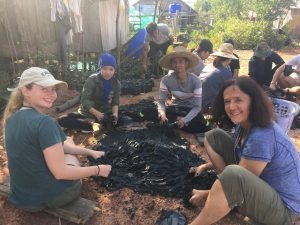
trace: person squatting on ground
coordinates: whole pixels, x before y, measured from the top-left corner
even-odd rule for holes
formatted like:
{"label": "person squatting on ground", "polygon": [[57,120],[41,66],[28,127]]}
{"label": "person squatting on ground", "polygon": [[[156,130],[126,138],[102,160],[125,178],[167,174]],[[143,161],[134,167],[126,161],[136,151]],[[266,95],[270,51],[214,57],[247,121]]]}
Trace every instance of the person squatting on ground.
{"label": "person squatting on ground", "polygon": [[220,47],[218,51],[212,54],[215,58],[213,62],[213,66],[214,68],[207,73],[202,73],[200,77],[203,81],[202,88],[202,112],[208,112],[214,99],[224,84],[226,80],[232,79],[232,74],[229,66],[232,61],[237,59],[233,52],[233,48],[232,44],[228,43],[223,43]]}
{"label": "person squatting on ground", "polygon": [[17,87],[9,90],[12,91],[3,116],[4,138],[5,148],[7,152],[9,173],[10,175],[10,188],[9,199],[15,206],[27,211],[36,212],[48,208],[59,207],[69,203],[79,197],[80,193],[81,185],[80,179],[91,176],[100,176],[107,177],[111,170],[111,165],[99,165],[95,166],[81,167],[77,155],[81,155],[90,156],[96,159],[104,155],[104,152],[91,150],[83,147],[75,146],[72,140],[67,139],[60,127],[51,117],[42,113],[47,109],[51,108],[57,97],[57,88],[68,86],[65,82],[57,80],[50,74],[48,70],[37,67],[31,67],[23,72],[21,76]]}
{"label": "person squatting on ground", "polygon": [[204,171],[214,168],[218,174],[218,178],[210,190],[194,190],[190,202],[196,205],[206,200],[204,207],[200,213],[190,225],[207,225],[217,222],[235,208],[243,215],[260,224],[271,225],[291,225],[300,212],[300,160],[296,147],[288,136],[274,121],[274,112],[272,103],[257,83],[250,78],[244,76],[228,81],[218,94],[214,103],[212,113],[214,120],[224,123],[236,125],[233,137],[226,132],[218,128],[207,132],[204,143],[206,151],[211,161],[196,168],[191,168],[190,172],[195,172],[197,176]]}
{"label": "person squatting on ground", "polygon": [[[119,109],[119,101],[121,90],[121,85],[118,79],[114,75],[116,66],[116,62],[115,57],[108,53],[103,53],[99,59],[99,72],[93,74],[88,77],[84,84],[81,96],[81,103],[77,112],[70,113],[62,116],[58,118],[58,122],[62,127],[72,129],[78,129],[83,131],[92,132],[93,130],[93,122],[87,120],[89,119],[96,120],[97,123],[105,124],[112,119],[114,124],[117,124],[119,121],[118,113]],[[112,118],[108,117],[112,116]]]}
{"label": "person squatting on ground", "polygon": [[[164,56],[160,61],[160,67],[175,71],[170,74],[165,75],[160,82],[160,96],[158,104],[158,113],[161,123],[174,122],[176,121],[178,128],[188,132],[195,133],[204,132],[208,130],[202,114],[200,113],[201,109],[201,101],[202,89],[200,79],[194,74],[186,71],[189,69],[194,67],[198,61],[197,57],[182,46],[174,47],[174,51]],[[166,102],[168,94],[172,94],[171,105],[166,107]]]}
{"label": "person squatting on ground", "polygon": [[[233,53],[233,55],[237,58],[236,60],[232,60],[229,66],[232,73],[233,78],[237,78],[239,75],[240,64],[239,57],[237,54]],[[234,41],[232,39],[228,39],[224,41],[224,43],[228,43],[232,44],[233,48],[234,46]]]}
{"label": "person squatting on ground", "polygon": [[145,39],[143,53],[142,58],[144,70],[147,72],[148,70],[148,61],[150,60],[152,66],[151,67],[151,73],[154,75],[158,76],[159,68],[158,62],[161,57],[166,54],[166,52],[168,48],[173,42],[173,38],[167,25],[161,23],[157,24],[154,22],[152,22],[147,25],[146,30],[147,31]]}
{"label": "person squatting on ground", "polygon": [[[250,77],[256,81],[259,85],[264,86],[262,85],[269,86],[275,72],[277,68],[283,64],[284,64],[284,61],[276,52],[272,51],[268,44],[265,42],[260,42],[254,49],[254,53],[252,57],[250,58],[249,63],[249,71],[248,73]],[[273,62],[276,65],[273,69]]]}
{"label": "person squatting on ground", "polygon": [[[295,56],[286,63],[280,66],[275,72],[272,80],[270,84],[270,88],[274,90],[275,90],[277,86],[279,88],[281,89],[285,89],[285,91],[289,92],[289,88],[295,87],[296,86],[300,86],[300,54]],[[293,66],[297,67],[295,68],[297,69],[293,69]]]}
{"label": "person squatting on ground", "polygon": [[210,55],[213,51],[213,44],[208,39],[204,39],[200,41],[200,42],[197,49],[193,51],[193,55],[194,54],[198,57],[198,61],[197,65],[193,68],[190,69],[190,73],[191,72],[198,76],[200,75],[205,66],[205,61]]}

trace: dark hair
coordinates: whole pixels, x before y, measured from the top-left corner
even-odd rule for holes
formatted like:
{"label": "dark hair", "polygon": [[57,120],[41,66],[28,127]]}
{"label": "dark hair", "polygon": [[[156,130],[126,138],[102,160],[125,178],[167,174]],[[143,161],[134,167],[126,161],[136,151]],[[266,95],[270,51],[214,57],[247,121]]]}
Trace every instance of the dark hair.
{"label": "dark hair", "polygon": [[196,51],[199,53],[203,51],[207,52],[205,51],[207,51],[211,53],[213,52],[213,45],[210,40],[206,39],[202,39],[204,40],[201,40]]}
{"label": "dark hair", "polygon": [[213,61],[213,66],[217,68],[218,67],[222,64],[221,63],[229,59],[229,58],[222,57],[220,56],[216,56]]}
{"label": "dark hair", "polygon": [[150,34],[156,30],[157,28],[157,24],[154,22],[149,23],[146,27],[146,30],[148,34]]}
{"label": "dark hair", "polygon": [[223,95],[225,90],[226,89],[231,86],[237,86],[241,91],[249,96],[251,100],[250,104],[249,115],[249,120],[252,126],[261,127],[268,127],[271,123],[275,116],[273,105],[271,101],[263,90],[253,79],[246,76],[242,76],[235,79],[232,79],[226,82],[219,92],[214,101],[212,108],[212,113],[213,121],[228,125],[232,125],[232,122],[225,112],[224,97]]}
{"label": "dark hair", "polygon": [[227,39],[223,42],[225,43],[229,43],[233,45],[234,47],[234,43],[233,39],[229,38],[230,39]]}

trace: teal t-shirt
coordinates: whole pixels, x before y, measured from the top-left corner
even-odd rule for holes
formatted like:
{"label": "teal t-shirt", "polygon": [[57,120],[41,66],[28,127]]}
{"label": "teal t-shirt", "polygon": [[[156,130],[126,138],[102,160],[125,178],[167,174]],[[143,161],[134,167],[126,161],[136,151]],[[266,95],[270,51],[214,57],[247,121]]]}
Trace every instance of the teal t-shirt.
{"label": "teal t-shirt", "polygon": [[8,120],[5,129],[5,146],[7,151],[8,161],[8,166],[10,174],[10,184],[11,188],[9,196],[10,201],[17,206],[23,206],[44,203],[60,194],[70,185],[72,181],[58,180],[54,177],[48,168],[43,154],[43,150],[57,143],[63,143],[66,138],[63,132],[57,123],[49,116],[42,114],[31,108],[25,108],[15,112]]}

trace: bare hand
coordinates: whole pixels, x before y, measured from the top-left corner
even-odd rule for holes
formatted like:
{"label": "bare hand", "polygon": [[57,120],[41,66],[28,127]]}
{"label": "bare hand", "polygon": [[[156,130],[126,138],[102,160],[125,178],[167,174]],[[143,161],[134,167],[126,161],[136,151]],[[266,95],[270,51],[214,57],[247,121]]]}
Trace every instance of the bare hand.
{"label": "bare hand", "polygon": [[205,166],[205,164],[203,164],[197,167],[191,167],[189,171],[189,173],[195,173],[195,175],[196,177],[200,175],[205,171],[206,171]]}
{"label": "bare hand", "polygon": [[178,128],[182,128],[186,125],[185,124],[182,117],[178,117],[177,120],[177,124]]}
{"label": "bare hand", "polygon": [[112,118],[112,122],[115,126],[118,122],[118,115],[113,115]]}
{"label": "bare hand", "polygon": [[269,87],[270,89],[275,90],[276,90],[276,85],[273,83],[271,83]]}
{"label": "bare hand", "polygon": [[98,111],[98,113],[97,111],[94,115],[99,122],[103,119],[104,115],[104,114]]}
{"label": "bare hand", "polygon": [[209,190],[199,190],[193,189],[192,193],[192,197],[190,198],[189,202],[194,205],[197,206],[201,205],[202,202],[207,199],[208,193],[209,195]]}
{"label": "bare hand", "polygon": [[160,115],[160,124],[163,124],[168,122],[168,118],[167,118],[165,113],[164,113]]}
{"label": "bare hand", "polygon": [[108,177],[111,171],[111,165],[99,165],[100,171],[99,175],[103,177]]}
{"label": "bare hand", "polygon": [[90,155],[92,158],[97,159],[105,155],[105,152],[101,151],[97,151],[91,150]]}

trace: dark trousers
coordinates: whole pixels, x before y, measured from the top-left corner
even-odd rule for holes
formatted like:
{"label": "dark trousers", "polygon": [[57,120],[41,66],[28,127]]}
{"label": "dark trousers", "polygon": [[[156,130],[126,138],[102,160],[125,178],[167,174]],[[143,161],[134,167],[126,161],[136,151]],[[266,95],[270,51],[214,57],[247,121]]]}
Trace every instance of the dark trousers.
{"label": "dark trousers", "polygon": [[[81,114],[77,112],[72,112],[62,116],[58,118],[58,122],[61,127],[68,129],[72,129],[88,131],[93,131],[93,122],[88,121],[86,117],[85,117]],[[112,112],[107,112],[109,113],[104,113],[104,117],[99,121],[95,118],[94,122],[99,123],[100,123],[106,128],[114,127],[117,126],[124,125],[125,122],[127,122],[125,117],[121,115],[120,115],[118,119],[117,124],[114,124],[114,121],[112,117]]]}
{"label": "dark trousers", "polygon": [[[198,113],[196,117],[195,117],[186,125],[182,128],[181,129],[189,133],[201,133],[205,132],[209,130],[208,126],[206,125],[206,121],[202,114],[200,113]],[[185,107],[180,107],[168,106],[170,107],[166,107],[166,115],[170,123],[175,122],[177,119],[177,117],[183,117],[187,115],[190,112],[191,108]]]}
{"label": "dark trousers", "polygon": [[89,131],[93,131],[92,124],[92,122],[86,120],[86,117],[85,117],[81,114],[77,112],[73,112],[59,117],[58,120],[59,125],[64,128],[71,129],[82,130]]}
{"label": "dark trousers", "polygon": [[157,44],[151,41],[149,44],[150,48],[149,53],[148,51],[148,56],[150,60],[152,66],[151,67],[151,73],[158,76],[158,75],[162,73],[162,70],[158,62],[162,56],[166,54],[167,49],[172,43],[172,41],[170,40],[162,44]]}

